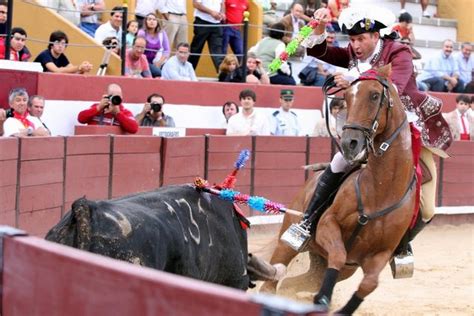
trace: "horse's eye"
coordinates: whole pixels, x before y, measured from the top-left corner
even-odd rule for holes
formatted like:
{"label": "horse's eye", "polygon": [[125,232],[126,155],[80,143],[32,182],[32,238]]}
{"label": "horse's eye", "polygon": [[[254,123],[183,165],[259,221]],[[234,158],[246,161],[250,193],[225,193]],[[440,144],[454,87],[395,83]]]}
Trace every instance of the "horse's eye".
{"label": "horse's eye", "polygon": [[377,101],[379,98],[380,94],[378,93],[372,93],[370,97],[371,99],[371,101]]}

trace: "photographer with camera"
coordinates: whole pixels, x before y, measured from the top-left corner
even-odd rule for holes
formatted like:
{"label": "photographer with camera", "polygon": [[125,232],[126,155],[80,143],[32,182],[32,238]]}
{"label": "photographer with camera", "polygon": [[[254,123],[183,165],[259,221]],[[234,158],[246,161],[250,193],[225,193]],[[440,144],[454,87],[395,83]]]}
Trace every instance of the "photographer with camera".
{"label": "photographer with camera", "polygon": [[41,122],[37,118],[30,115],[27,110],[27,105],[29,97],[27,91],[23,88],[15,88],[10,91],[8,100],[9,100],[10,109],[4,111],[4,118],[2,114],[0,120],[4,119],[3,126],[4,137],[13,136],[19,137],[38,136],[50,136],[49,131],[44,128]]}
{"label": "photographer with camera", "polygon": [[175,127],[175,123],[173,118],[171,116],[164,114],[163,109],[164,101],[164,97],[155,93],[147,97],[147,101],[144,105],[142,112],[138,114],[135,118],[140,126],[166,127]]}
{"label": "photographer with camera", "polygon": [[131,112],[122,105],[122,88],[117,84],[110,84],[107,89],[107,94],[103,95],[99,103],[95,103],[88,109],[81,111],[78,115],[78,121],[83,124],[94,125],[104,125],[119,126],[126,132],[134,134],[138,131],[138,125]]}

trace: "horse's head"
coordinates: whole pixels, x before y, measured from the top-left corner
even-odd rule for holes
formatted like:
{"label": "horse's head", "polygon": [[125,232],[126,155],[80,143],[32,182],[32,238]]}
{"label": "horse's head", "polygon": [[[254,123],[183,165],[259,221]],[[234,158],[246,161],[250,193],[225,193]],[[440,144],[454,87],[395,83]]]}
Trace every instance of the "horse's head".
{"label": "horse's head", "polygon": [[[344,157],[350,163],[365,161],[370,151],[373,151],[375,155],[379,155],[374,148],[374,140],[377,136],[385,131],[387,123],[387,114],[392,110],[393,104],[393,100],[391,96],[397,94],[390,80],[391,66],[390,64],[375,70],[371,70],[362,74],[359,78],[352,83],[345,93],[345,98],[347,105],[347,120],[343,128],[341,143]],[[379,152],[383,153],[386,149],[383,144],[379,148]]]}

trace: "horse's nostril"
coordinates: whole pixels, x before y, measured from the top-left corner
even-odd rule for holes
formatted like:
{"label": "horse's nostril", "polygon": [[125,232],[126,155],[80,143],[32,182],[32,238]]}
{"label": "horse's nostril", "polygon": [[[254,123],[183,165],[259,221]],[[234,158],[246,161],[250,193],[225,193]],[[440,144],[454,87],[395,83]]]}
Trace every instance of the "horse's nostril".
{"label": "horse's nostril", "polygon": [[349,145],[351,150],[353,150],[357,147],[358,143],[357,140],[353,140],[355,139],[351,140],[350,145]]}

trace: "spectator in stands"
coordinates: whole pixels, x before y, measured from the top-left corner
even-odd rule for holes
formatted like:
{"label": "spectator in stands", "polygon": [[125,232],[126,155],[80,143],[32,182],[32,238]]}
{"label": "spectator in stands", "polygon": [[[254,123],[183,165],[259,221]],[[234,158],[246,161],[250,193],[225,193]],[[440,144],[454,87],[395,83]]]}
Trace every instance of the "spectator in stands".
{"label": "spectator in stands", "polygon": [[[285,50],[285,43],[283,39],[285,35],[285,25],[279,22],[271,26],[268,37],[265,37],[249,50],[247,62],[247,66],[248,70],[253,71],[257,68],[257,69],[261,76],[267,77],[263,80],[267,80],[268,65]],[[297,85],[294,79],[291,75],[291,69],[288,63],[284,62],[278,72],[270,74],[269,81],[272,84],[293,85]],[[256,62],[255,67],[253,64]],[[254,54],[256,58],[253,58]],[[247,82],[251,82],[248,79]],[[261,82],[266,83],[268,82]]]}
{"label": "spectator in stands", "polygon": [[108,38],[104,39],[103,43],[102,43],[105,48],[120,56],[120,48],[118,39],[115,37],[106,37]]}
{"label": "spectator in stands", "polygon": [[231,101],[227,101],[227,102],[223,104],[222,108],[222,112],[224,116],[225,120],[224,124],[223,122],[223,127],[226,128],[229,120],[230,118],[231,117],[236,114],[239,113],[239,108],[237,104],[235,102]]}
{"label": "spectator in stands", "polygon": [[452,55],[453,47],[453,41],[448,39],[443,42],[442,52],[428,60],[421,74],[417,77],[417,81],[427,84],[430,91],[445,92],[462,92],[465,84],[459,78],[459,73],[460,75],[458,64]]}
{"label": "spectator in stands", "polygon": [[262,7],[263,11],[263,23],[266,27],[264,27],[263,32],[264,35],[268,35],[267,27],[271,27],[270,26],[278,22],[280,19],[276,12],[278,3],[274,0],[257,0],[257,2],[259,2]]}
{"label": "spectator in stands", "polygon": [[349,0],[328,0],[328,4],[327,8],[329,9],[331,21],[332,26],[336,32],[341,32],[338,22],[339,17],[342,10],[349,7]]}
{"label": "spectator in stands", "polygon": [[168,58],[170,54],[170,48],[168,38],[166,32],[162,29],[161,24],[158,20],[156,14],[150,12],[146,17],[144,21],[143,28],[138,31],[138,36],[144,37],[146,40],[146,46],[145,55],[148,61],[150,68],[151,73],[153,77],[161,77],[161,68]]}
{"label": "spectator in stands", "polygon": [[[307,23],[308,22],[312,19],[314,12],[321,7],[321,0],[296,0],[292,3],[291,7],[292,6],[296,3],[300,3],[303,8],[303,14],[299,17],[302,19]],[[286,10],[285,15],[286,15],[290,14],[290,10]]]}
{"label": "spectator in stands", "polygon": [[80,11],[76,7],[75,0],[40,0],[39,3],[47,7],[56,11],[57,13],[76,26],[79,26],[81,17]]}
{"label": "spectator in stands", "polygon": [[80,112],[78,115],[78,121],[83,124],[94,125],[102,125],[119,126],[126,132],[134,134],[138,131],[138,124],[131,112],[122,105],[123,96],[121,87],[117,84],[111,84],[107,87],[107,91],[99,102],[94,104],[89,108]]}
{"label": "spectator in stands", "polygon": [[414,43],[415,39],[412,22],[413,21],[412,17],[409,12],[405,12],[401,14],[400,15],[398,19],[400,21],[392,27],[392,31],[393,31],[397,32],[400,38],[403,39],[407,39],[411,42],[409,43]]}
{"label": "spectator in stands", "polygon": [[73,0],[77,2],[76,3],[77,8],[79,8],[81,17],[80,28],[91,37],[94,37],[96,31],[100,25],[99,20],[100,11],[102,11],[106,8],[104,0]]}
{"label": "spectator in stands", "polygon": [[[25,30],[19,27],[16,27],[11,29],[10,50],[10,60],[15,61],[27,61],[31,57],[28,50],[25,50],[25,46],[27,38],[27,34]],[[5,59],[5,39],[0,39],[0,59]]]}
{"label": "spectator in stands", "polygon": [[293,38],[298,35],[299,31],[305,24],[304,20],[301,18],[304,14],[304,10],[302,5],[298,2],[294,2],[290,8],[290,14],[286,15],[282,18],[280,22],[284,24],[286,31],[290,38]]}
{"label": "spectator in stands", "polygon": [[242,82],[242,76],[240,71],[238,70],[239,66],[239,62],[237,58],[234,54],[227,54],[223,60],[219,67],[219,71],[218,80],[220,82]]}
{"label": "spectator in stands", "polygon": [[164,27],[165,32],[167,33],[169,42],[171,47],[175,49],[178,43],[187,42],[188,38],[187,13],[186,0],[164,0],[163,5],[160,10],[165,20]]}
{"label": "spectator in stands", "polygon": [[151,13],[155,14],[160,10],[161,2],[164,0],[137,0],[136,3],[135,13],[135,17],[139,24],[139,28],[142,28],[144,24],[146,16]]}
{"label": "spectator in stands", "polygon": [[4,0],[0,0],[0,38],[6,36],[6,27],[8,8],[8,2]]}
{"label": "spectator in stands", "polygon": [[191,43],[191,54],[189,60],[195,70],[196,69],[203,49],[206,42],[208,43],[208,47],[216,72],[223,58],[219,55],[222,54],[222,29],[219,25],[226,19],[224,11],[224,0],[193,0],[194,12],[194,36]]}
{"label": "spectator in stands", "polygon": [[44,72],[63,73],[77,73],[82,74],[90,72],[92,68],[92,63],[91,65],[88,61],[84,61],[78,66],[71,64],[64,53],[68,43],[68,37],[64,32],[60,31],[56,31],[51,33],[49,40],[48,48],[39,54],[34,61],[41,63]]}
{"label": "spectator in stands", "polygon": [[144,54],[146,42],[146,38],[138,36],[134,39],[132,48],[128,50],[126,54],[125,69],[125,76],[129,77],[142,78],[152,78],[148,62]]}
{"label": "spectator in stands", "polygon": [[[472,44],[468,42],[463,42],[461,45],[461,51],[453,56],[458,64],[459,71],[460,73],[459,78],[464,84],[464,88],[473,81],[472,74],[474,71],[474,57],[472,57]],[[465,90],[464,93],[468,93]]]}
{"label": "spectator in stands", "polygon": [[122,30],[123,8],[120,6],[115,6],[110,13],[111,17],[109,21],[99,26],[96,31],[94,35],[95,40],[99,43],[102,43],[105,38],[110,37],[116,37],[119,41],[121,47]]}
{"label": "spectator in stands", "polygon": [[48,131],[49,135],[51,135],[51,132],[44,122],[40,119],[43,114],[45,105],[45,100],[43,96],[37,95],[33,95],[29,98],[28,103],[28,109],[29,115],[30,115],[37,118],[41,123],[44,128]]}
{"label": "spectator in stands", "polygon": [[283,136],[298,136],[300,133],[300,125],[296,113],[291,110],[294,100],[294,91],[290,89],[282,89],[280,92],[280,109],[273,112],[270,118],[270,131],[272,135]]}
{"label": "spectator in stands", "polygon": [[241,136],[256,135],[270,135],[270,126],[267,117],[262,113],[255,110],[254,107],[256,100],[256,95],[254,91],[249,89],[245,89],[240,92],[239,97],[242,111],[230,117],[225,135],[237,135]]}
{"label": "spectator in stands", "polygon": [[136,120],[140,126],[167,127],[175,127],[175,123],[173,118],[170,116],[163,113],[163,107],[165,102],[164,97],[155,93],[148,96],[147,101],[144,105],[142,112],[135,116]]}
{"label": "spectator in stands", "polygon": [[[247,61],[246,66],[247,72],[245,76],[245,82],[249,83],[260,84],[269,84],[270,80],[264,68],[261,60],[257,58],[256,54],[252,52],[248,52],[247,57]],[[237,71],[238,71],[237,77],[238,76],[244,77],[243,70],[243,66],[240,66]]]}
{"label": "spectator in stands", "polygon": [[[330,131],[333,136],[336,136],[336,130],[337,114],[345,108],[345,103],[344,99],[338,98],[333,98],[330,103],[329,107],[330,113],[329,118],[329,125]],[[330,136],[327,129],[325,116],[318,118],[313,132],[313,136],[329,137]]]}
{"label": "spectator in stands", "polygon": [[[429,1],[430,0],[420,0],[421,7],[422,11],[422,16],[425,17],[429,18],[432,16],[428,13],[427,9]],[[405,7],[406,0],[400,0],[401,9],[400,13],[402,14],[406,12]]]}
{"label": "spectator in stands", "polygon": [[132,47],[133,43],[133,41],[135,38],[137,34],[138,30],[138,21],[134,20],[131,20],[127,22],[127,26],[126,43],[127,48],[128,48]]}
{"label": "spectator in stands", "polygon": [[162,79],[169,80],[195,81],[197,81],[196,75],[192,65],[188,60],[189,56],[189,47],[190,47],[188,43],[179,43],[177,47],[177,51],[176,55],[170,58],[165,64],[162,69]]}
{"label": "spectator in stands", "polygon": [[474,117],[468,113],[471,103],[471,97],[467,95],[463,94],[459,94],[456,98],[456,110],[448,113],[443,113],[444,117],[448,123],[454,140],[474,140]]}
{"label": "spectator in stands", "polygon": [[4,137],[14,136],[18,137],[37,136],[49,136],[49,132],[45,129],[37,117],[30,116],[27,110],[28,94],[24,88],[15,88],[10,91],[9,96],[9,105],[12,110],[8,111],[8,115],[3,125]]}
{"label": "spectator in stands", "polygon": [[[234,54],[238,57],[239,61],[242,61],[243,51],[243,41],[241,31],[241,26],[236,26],[228,25],[223,28],[222,54],[227,54],[228,46],[230,46]],[[243,14],[248,8],[248,0],[225,0],[225,4],[226,24],[241,24],[243,21]]]}

